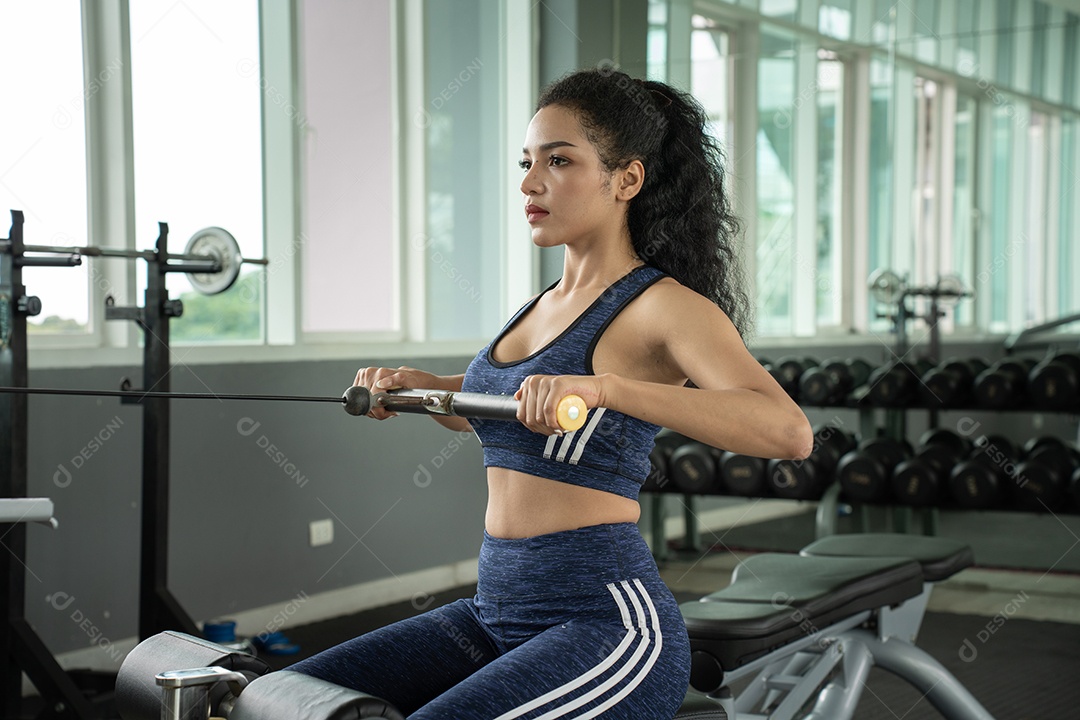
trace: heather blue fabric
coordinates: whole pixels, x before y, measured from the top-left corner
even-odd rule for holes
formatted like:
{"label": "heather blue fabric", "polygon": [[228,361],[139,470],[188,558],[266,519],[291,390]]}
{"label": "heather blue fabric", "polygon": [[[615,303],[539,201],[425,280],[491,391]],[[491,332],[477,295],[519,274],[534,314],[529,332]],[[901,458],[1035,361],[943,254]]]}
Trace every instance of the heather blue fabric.
{"label": "heather blue fabric", "polygon": [[288,668],[377,696],[394,704],[412,720],[532,720],[554,718],[604,718],[608,720],[671,720],[682,702],[689,681],[690,655],[687,633],[674,598],[659,577],[653,558],[634,523],[594,526],[522,539],[498,539],[486,535],[480,553],[480,575],[476,595],[353,639]]}
{"label": "heather blue fabric", "polygon": [[[482,444],[485,467],[503,467],[536,476],[609,492],[635,500],[650,468],[649,456],[660,427],[606,408],[593,408],[585,427],[560,437],[534,433],[519,423],[470,421]],[[652,266],[640,266],[614,283],[560,335],[548,345],[529,356],[514,362],[498,362],[492,356],[492,349],[507,332],[554,284],[519,310],[490,344],[483,349],[470,364],[464,378],[462,391],[512,395],[518,390],[523,380],[530,375],[593,375],[592,354],[602,333],[621,310],[645,289],[665,275]]]}

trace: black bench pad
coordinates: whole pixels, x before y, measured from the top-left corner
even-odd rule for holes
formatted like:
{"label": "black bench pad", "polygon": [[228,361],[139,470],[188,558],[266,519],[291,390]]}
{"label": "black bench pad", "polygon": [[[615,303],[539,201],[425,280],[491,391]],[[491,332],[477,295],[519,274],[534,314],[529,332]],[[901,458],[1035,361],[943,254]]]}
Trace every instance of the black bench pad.
{"label": "black bench pad", "polygon": [[767,553],[749,557],[736,568],[730,586],[697,602],[684,603],[680,607],[690,637],[692,653],[704,652],[715,659],[723,670],[730,671],[796,639],[863,611],[900,603],[921,593],[923,581],[921,566],[913,560],[893,557],[883,558],[806,557],[800,555]]}
{"label": "black bench pad", "polygon": [[722,707],[715,701],[691,689],[687,692],[684,702],[675,716],[674,720],[727,720],[728,716]]}
{"label": "black bench pad", "polygon": [[925,582],[938,582],[974,564],[974,557],[971,548],[962,542],[948,538],[900,534],[876,533],[860,533],[858,534],[834,535],[819,539],[801,550],[799,554],[807,556],[882,557],[900,557],[913,558],[921,564]]}

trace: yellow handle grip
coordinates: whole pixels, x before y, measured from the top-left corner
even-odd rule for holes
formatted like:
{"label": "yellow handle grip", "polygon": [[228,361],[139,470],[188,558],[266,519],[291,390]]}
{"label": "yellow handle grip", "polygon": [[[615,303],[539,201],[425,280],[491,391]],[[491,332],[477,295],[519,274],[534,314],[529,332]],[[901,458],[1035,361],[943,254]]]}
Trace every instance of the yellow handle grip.
{"label": "yellow handle grip", "polygon": [[566,431],[575,431],[581,428],[585,424],[588,409],[583,399],[576,395],[568,395],[561,400],[557,408],[557,417],[560,427]]}

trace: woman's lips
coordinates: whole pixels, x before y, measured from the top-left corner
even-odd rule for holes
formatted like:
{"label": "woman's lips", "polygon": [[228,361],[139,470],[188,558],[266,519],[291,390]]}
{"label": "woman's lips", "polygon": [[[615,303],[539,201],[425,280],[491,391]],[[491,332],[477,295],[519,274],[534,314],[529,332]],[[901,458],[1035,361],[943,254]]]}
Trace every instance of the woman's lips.
{"label": "woman's lips", "polygon": [[525,208],[525,212],[527,216],[527,219],[530,224],[541,220],[549,214],[546,210],[538,206],[529,204]]}

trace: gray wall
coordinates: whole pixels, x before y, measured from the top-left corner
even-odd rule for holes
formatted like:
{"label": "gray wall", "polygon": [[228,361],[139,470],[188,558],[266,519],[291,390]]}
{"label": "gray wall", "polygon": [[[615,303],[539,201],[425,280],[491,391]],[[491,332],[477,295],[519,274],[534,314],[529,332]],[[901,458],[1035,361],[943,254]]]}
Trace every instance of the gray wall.
{"label": "gray wall", "polygon": [[[481,539],[486,488],[479,445],[473,436],[450,432],[428,418],[405,416],[382,422],[348,416],[334,404],[176,400],[172,402],[170,588],[195,619],[205,619],[353,585],[476,557]],[[52,497],[60,527],[55,531],[35,524],[28,529],[27,617],[54,653],[86,647],[95,633],[113,642],[135,635],[138,586],[141,410],[112,398],[69,398],[36,395],[30,400],[29,495]],[[347,362],[307,362],[212,366],[177,366],[172,373],[172,391],[337,396],[350,384],[358,366],[410,364],[437,372],[462,372],[468,358],[400,359]],[[121,376],[140,377],[139,368],[31,370],[32,386],[116,389]],[[335,537],[333,544],[311,549],[308,538],[309,521],[334,517]],[[79,624],[85,617],[98,632]]]}
{"label": "gray wall", "polygon": [[[477,557],[481,535],[486,488],[479,445],[472,436],[451,433],[427,418],[405,416],[383,422],[350,417],[333,404],[178,400],[172,402],[171,589],[193,618],[206,619],[380,579]],[[56,653],[86,647],[92,636],[72,616],[87,619],[102,637],[115,641],[135,635],[139,536],[141,410],[114,399],[32,396],[30,403],[30,495],[52,497],[60,524],[57,531],[34,525],[28,531],[27,615],[49,647]],[[349,384],[358,366],[409,364],[441,373],[461,372],[469,358],[402,358],[378,360],[239,364],[219,366],[177,366],[172,375],[173,391],[336,396]],[[979,431],[1003,433],[1019,439],[1048,432],[1075,438],[1078,419],[1061,415],[951,411],[942,415],[941,426],[951,426],[964,416],[984,424]],[[32,386],[115,389],[122,375],[139,377],[138,369],[31,370]],[[799,352],[823,359],[835,354],[858,355],[878,364],[889,354],[881,346],[825,347],[808,345]],[[335,541],[326,547],[308,547],[309,521],[335,517]],[[808,410],[814,423],[837,418],[854,429],[859,425],[854,410]],[[1000,356],[999,345],[948,345],[944,354]],[[909,436],[914,441],[926,425],[926,412],[911,412]],[[759,344],[754,353],[777,358],[789,352]],[[702,503],[705,509],[731,502],[711,497]]]}

